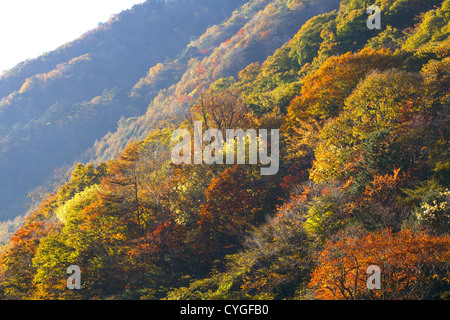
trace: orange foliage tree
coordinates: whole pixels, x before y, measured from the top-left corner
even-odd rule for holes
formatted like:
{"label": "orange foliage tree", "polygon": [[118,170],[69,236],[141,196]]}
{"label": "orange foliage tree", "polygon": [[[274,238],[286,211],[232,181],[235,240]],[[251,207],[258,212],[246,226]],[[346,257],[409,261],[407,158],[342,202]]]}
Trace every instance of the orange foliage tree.
{"label": "orange foliage tree", "polygon": [[251,170],[247,170],[244,166],[238,166],[236,165],[227,169],[219,176],[212,181],[206,192],[207,201],[201,207],[198,223],[198,234],[195,241],[201,252],[203,249],[208,258],[214,257],[221,257],[227,253],[234,252],[239,246],[245,231],[249,229],[251,225],[265,209],[264,195],[267,195],[267,184],[265,187],[260,177],[257,177]]}
{"label": "orange foliage tree", "polygon": [[[385,229],[380,232],[371,232],[365,233],[360,230],[339,234],[327,242],[318,260],[318,265],[313,273],[309,286],[315,289],[316,297],[320,299],[335,300],[380,299],[427,299],[438,298],[440,294],[450,290],[449,270],[450,252],[450,236],[435,237],[422,232],[414,232],[410,230],[403,230],[395,234],[389,229]],[[381,290],[369,290],[367,286],[367,268],[371,265],[377,265],[381,270]]]}
{"label": "orange foliage tree", "polygon": [[341,111],[344,104],[344,100],[348,97],[361,79],[371,70],[376,69],[383,70],[392,68],[398,65],[398,60],[389,50],[383,49],[377,51],[372,49],[364,49],[356,53],[347,53],[338,57],[329,57],[318,70],[305,77],[300,95],[294,99],[289,107],[287,117],[289,125],[295,125],[299,120],[304,120],[310,117],[319,118],[323,116],[328,117],[335,116]]}
{"label": "orange foliage tree", "polygon": [[34,287],[33,280],[37,269],[33,265],[32,260],[37,250],[42,239],[46,237],[52,229],[57,228],[58,222],[51,222],[47,221],[48,216],[55,207],[56,203],[56,196],[49,196],[40,206],[37,210],[27,217],[25,224],[13,236],[9,244],[0,257],[0,291],[12,298],[21,299],[25,298]]}
{"label": "orange foliage tree", "polygon": [[[359,194],[355,200],[348,205],[349,214],[358,218],[369,230],[377,229],[390,228],[394,231],[398,231],[401,227],[403,222],[409,215],[409,208],[400,203],[397,199],[403,194],[401,188],[407,183],[408,175],[400,172],[400,169],[395,169],[393,174],[379,175],[375,175],[372,181],[369,182],[363,191]],[[353,182],[349,181],[349,185]]]}

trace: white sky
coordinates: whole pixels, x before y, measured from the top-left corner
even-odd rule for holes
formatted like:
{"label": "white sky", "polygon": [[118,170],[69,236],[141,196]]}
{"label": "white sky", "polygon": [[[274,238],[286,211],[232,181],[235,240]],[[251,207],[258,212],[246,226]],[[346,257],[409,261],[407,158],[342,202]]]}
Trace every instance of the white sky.
{"label": "white sky", "polygon": [[46,52],[52,51],[58,47],[79,37],[85,32],[97,27],[99,22],[106,22],[114,14],[119,13],[123,10],[131,8],[135,4],[141,3],[145,0],[0,0],[0,74],[4,71],[29,58],[34,58]]}

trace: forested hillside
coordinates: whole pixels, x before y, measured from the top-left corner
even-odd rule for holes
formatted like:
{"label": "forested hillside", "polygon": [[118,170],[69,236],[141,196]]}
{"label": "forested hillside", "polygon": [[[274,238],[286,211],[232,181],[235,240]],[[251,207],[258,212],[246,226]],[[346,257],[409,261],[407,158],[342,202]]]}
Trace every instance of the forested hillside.
{"label": "forested hillside", "polygon": [[[5,220],[26,212],[25,201],[28,193],[46,182],[56,168],[72,165],[74,161],[80,161],[84,152],[98,139],[116,128],[121,116],[127,118],[145,113],[148,104],[139,99],[129,100],[128,96],[136,82],[151,68],[158,64],[174,58],[183,50],[193,37],[203,34],[208,26],[216,24],[228,16],[245,1],[241,0],[200,0],[164,1],[150,0],[112,17],[109,21],[86,33],[82,37],[38,58],[24,62],[0,76],[0,219]],[[168,78],[158,84],[163,88],[176,82],[177,78]]]}
{"label": "forested hillside", "polygon": [[[88,115],[99,107],[118,108],[118,128],[105,135],[97,134],[95,142],[84,155],[85,162],[77,164],[65,184],[49,193],[27,217],[0,255],[0,294],[3,299],[391,299],[450,299],[449,113],[450,91],[450,0],[346,0],[340,1],[276,0],[246,1],[218,24],[208,27],[199,37],[189,38],[173,57],[146,66],[144,73],[128,85],[129,91],[110,88],[83,105]],[[224,134],[226,129],[280,129],[280,166],[276,175],[262,176],[259,164],[174,164],[171,159],[174,144],[172,133],[181,127],[193,133],[195,121],[203,121],[204,129],[217,128]],[[366,284],[368,265],[377,265],[382,271],[382,289],[370,291]],[[81,290],[67,290],[67,267],[71,265],[80,266],[82,282]],[[367,7],[378,4],[382,14],[382,29],[367,28]],[[71,64],[90,64],[92,57],[84,54]],[[106,81],[124,81],[109,73]],[[64,146],[76,147],[66,141]]]}
{"label": "forested hillside", "polygon": [[[205,89],[214,82],[222,78],[237,77],[239,71],[251,63],[262,62],[277,49],[290,39],[310,17],[337,9],[340,2],[336,0],[326,1],[322,0],[312,1],[253,0],[248,2],[232,14],[230,18],[220,24],[210,27],[204,34],[190,42],[185,51],[173,61],[165,64],[161,64],[149,70],[148,74],[135,85],[130,98],[147,97],[152,93],[158,93],[154,99],[150,99],[147,111],[141,116],[121,121],[117,130],[108,134],[100,140],[87,152],[85,160],[89,160],[96,163],[110,159],[123,149],[127,144],[146,137],[150,130],[163,125],[165,120],[186,112]],[[158,84],[168,77],[177,77],[179,81],[159,91]]]}

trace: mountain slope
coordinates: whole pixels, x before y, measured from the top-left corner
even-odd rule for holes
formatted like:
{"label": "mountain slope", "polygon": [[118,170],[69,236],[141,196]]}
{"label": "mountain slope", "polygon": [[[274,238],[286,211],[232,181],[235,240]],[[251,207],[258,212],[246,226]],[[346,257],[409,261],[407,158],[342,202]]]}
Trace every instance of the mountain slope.
{"label": "mountain slope", "polygon": [[145,75],[146,71],[157,64],[176,57],[189,42],[191,37],[201,35],[207,26],[220,22],[245,1],[193,0],[159,1],[153,0],[136,6],[117,15],[94,30],[87,32],[80,38],[40,57],[22,63],[2,75],[0,79],[0,219],[10,218],[25,212],[24,204],[27,193],[47,180],[54,169],[77,161],[82,153],[99,138],[114,129],[121,116],[129,117],[143,114],[147,106],[138,100],[131,101],[126,98],[136,82]]}
{"label": "mountain slope", "polygon": [[[312,17],[267,58],[257,63],[243,49],[255,39],[258,51],[269,47],[266,41],[256,41],[276,34],[283,22],[271,19],[292,18],[288,13],[302,1],[273,1],[266,7],[263,1],[251,1],[235,12],[249,13],[253,5],[261,4],[255,15],[229,35],[213,32],[221,27],[213,27],[193,43],[219,43],[209,55],[208,46],[197,48],[190,46],[174,60],[152,67],[122,99],[160,101],[140,119],[123,118],[118,122],[126,135],[118,136],[118,146],[147,129],[151,131],[144,139],[127,144],[116,158],[97,164],[78,164],[69,179],[54,193],[49,195],[31,213],[0,254],[0,299],[363,299],[447,299],[450,292],[449,268],[450,254],[449,130],[450,74],[450,1],[374,0],[388,18],[382,30],[367,30],[365,10],[373,0],[344,0],[338,10]],[[280,166],[276,175],[262,177],[259,164],[210,164],[176,165],[170,160],[175,142],[170,140],[174,130],[181,127],[194,131],[194,120],[207,121],[211,128],[280,129]],[[78,265],[83,281],[81,290],[68,290],[66,269],[70,265]],[[368,265],[382,269],[382,286],[380,290],[367,290]],[[99,104],[118,99],[119,93],[110,91],[90,102]],[[245,65],[232,78],[235,69],[241,62]],[[171,80],[177,84],[161,90]],[[157,129],[159,119],[168,120]],[[205,145],[203,152],[214,152]],[[273,22],[265,25],[264,17]],[[216,79],[216,71],[224,78]]]}
{"label": "mountain slope", "polygon": [[[339,1],[308,1],[298,0],[294,1],[276,0],[263,1],[259,0],[252,0],[234,12],[230,18],[222,23],[209,28],[202,36],[190,42],[183,54],[174,61],[160,68],[170,70],[179,65],[177,83],[160,91],[154,99],[149,101],[148,109],[144,115],[121,122],[116,130],[109,133],[95,144],[87,153],[84,160],[96,163],[110,159],[122,150],[129,143],[144,138],[150,130],[156,127],[164,126],[164,120],[185,113],[194,102],[202,91],[208,88],[210,84],[221,78],[228,77],[237,77],[239,71],[254,62],[262,62],[277,49],[290,39],[307,20],[313,16],[338,9]],[[145,84],[151,81],[143,78],[136,86],[134,92],[145,90],[149,91]],[[147,77],[152,76],[152,69]]]}

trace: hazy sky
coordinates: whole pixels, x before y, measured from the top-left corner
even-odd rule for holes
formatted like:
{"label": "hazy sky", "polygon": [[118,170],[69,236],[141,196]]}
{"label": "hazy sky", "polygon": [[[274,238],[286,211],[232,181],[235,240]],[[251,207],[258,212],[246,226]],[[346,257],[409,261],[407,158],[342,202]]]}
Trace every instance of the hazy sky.
{"label": "hazy sky", "polygon": [[90,29],[96,28],[99,22],[105,22],[113,15],[131,7],[135,4],[144,2],[144,0],[0,0],[0,74],[5,70],[14,66],[18,63],[29,58],[34,58],[46,52],[51,51],[62,45],[75,39]]}

